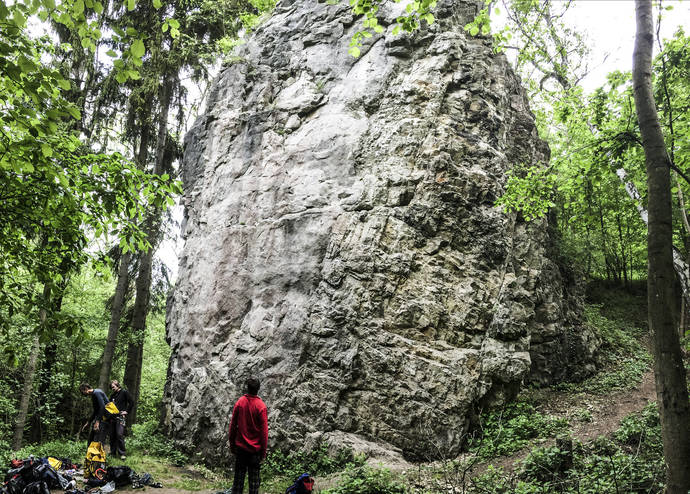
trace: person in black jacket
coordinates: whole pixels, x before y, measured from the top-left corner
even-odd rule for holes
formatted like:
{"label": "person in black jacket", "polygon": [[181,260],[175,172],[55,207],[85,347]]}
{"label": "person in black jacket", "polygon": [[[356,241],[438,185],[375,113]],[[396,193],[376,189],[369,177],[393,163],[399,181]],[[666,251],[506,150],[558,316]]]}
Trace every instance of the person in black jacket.
{"label": "person in black jacket", "polygon": [[112,421],[110,439],[111,454],[115,455],[119,455],[122,460],[126,459],[126,454],[124,438],[126,422],[126,416],[130,413],[134,403],[130,393],[126,390],[121,388],[119,381],[112,380],[110,386],[113,392],[110,397],[120,412],[119,416],[115,417]]}
{"label": "person in black jacket", "polygon": [[87,396],[91,396],[93,411],[91,416],[81,429],[82,431],[91,423],[88,439],[88,444],[93,441],[104,442],[106,436],[108,432],[108,424],[103,421],[105,413],[105,405],[109,400],[103,391],[99,389],[93,389],[88,383],[82,382],[79,388],[82,395]]}

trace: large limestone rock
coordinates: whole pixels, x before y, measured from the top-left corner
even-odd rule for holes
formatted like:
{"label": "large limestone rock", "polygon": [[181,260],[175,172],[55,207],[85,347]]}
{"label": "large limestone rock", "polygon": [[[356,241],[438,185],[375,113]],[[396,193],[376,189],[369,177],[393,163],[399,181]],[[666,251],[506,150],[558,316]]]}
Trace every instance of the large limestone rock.
{"label": "large limestone rock", "polygon": [[[576,323],[577,300],[567,296],[560,271],[551,258],[547,222],[526,223],[493,207],[514,164],[544,162],[549,151],[539,139],[522,88],[503,56],[494,54],[487,40],[469,38],[462,29],[479,8],[473,2],[441,1],[435,13],[439,22],[414,35],[392,36],[391,29],[368,40],[357,60],[347,54],[347,42],[359,26],[345,3],[330,5],[309,0],[281,1],[273,16],[253,36],[214,84],[207,110],[188,135],[183,168],[186,213],[185,242],[176,289],[170,301],[167,325],[172,352],[166,394],[166,426],[178,445],[216,459],[227,458],[226,430],[233,401],[241,394],[244,381],[250,373],[262,378],[262,395],[268,404],[272,446],[289,447],[318,439],[363,450],[419,458],[457,453],[473,416],[480,407],[511,398],[526,378],[547,382],[571,372],[588,370],[593,343]],[[398,12],[382,12],[383,22],[389,24]]]}

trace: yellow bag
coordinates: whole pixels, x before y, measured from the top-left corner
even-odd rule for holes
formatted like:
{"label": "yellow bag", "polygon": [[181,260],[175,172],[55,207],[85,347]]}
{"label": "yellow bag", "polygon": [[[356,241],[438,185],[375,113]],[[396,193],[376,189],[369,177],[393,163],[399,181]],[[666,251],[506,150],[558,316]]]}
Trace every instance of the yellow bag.
{"label": "yellow bag", "polygon": [[49,464],[53,469],[57,471],[58,470],[62,467],[62,461],[56,458],[52,457],[48,457],[47,459]]}
{"label": "yellow bag", "polygon": [[99,479],[103,479],[105,475],[106,459],[106,454],[102,443],[97,441],[93,441],[89,444],[84,463],[84,477],[87,478],[94,477]]}
{"label": "yellow bag", "polygon": [[111,401],[105,404],[105,415],[103,416],[103,420],[106,420],[111,418],[112,417],[119,416],[120,412],[116,405],[114,404],[115,403]]}

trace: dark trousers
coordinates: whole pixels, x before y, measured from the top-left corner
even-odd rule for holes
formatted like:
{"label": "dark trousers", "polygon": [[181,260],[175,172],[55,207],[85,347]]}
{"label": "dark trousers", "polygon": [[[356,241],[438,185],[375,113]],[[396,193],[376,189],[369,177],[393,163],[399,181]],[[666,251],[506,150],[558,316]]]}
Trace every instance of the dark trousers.
{"label": "dark trousers", "polygon": [[115,417],[112,421],[110,429],[110,455],[126,455],[124,436],[125,432],[125,421],[119,417]]}
{"label": "dark trousers", "polygon": [[96,431],[94,428],[94,423],[90,423],[90,429],[88,438],[87,445],[94,441],[104,443],[107,435],[110,424],[103,421],[99,421],[99,430]]}
{"label": "dark trousers", "polygon": [[261,458],[260,453],[251,453],[238,448],[236,453],[236,457],[234,478],[232,490],[232,494],[242,494],[244,486],[244,479],[246,473],[248,475],[249,483],[249,494],[259,494],[260,480],[260,468]]}

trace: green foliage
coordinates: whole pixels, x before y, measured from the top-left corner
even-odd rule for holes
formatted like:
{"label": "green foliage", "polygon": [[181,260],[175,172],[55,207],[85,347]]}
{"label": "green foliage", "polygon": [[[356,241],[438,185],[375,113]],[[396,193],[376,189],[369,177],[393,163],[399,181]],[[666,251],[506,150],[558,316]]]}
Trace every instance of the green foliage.
{"label": "green foliage", "polygon": [[[372,37],[373,33],[382,34],[385,29],[379,22],[377,17],[378,9],[384,0],[349,0],[354,15],[363,16],[362,25],[363,29],[356,32],[351,39],[348,52],[354,57],[359,57],[361,53],[361,48],[364,40]],[[405,14],[396,18],[392,32],[394,36],[402,32],[413,32],[417,30],[423,25],[422,20],[428,26],[436,22],[432,11],[436,6],[437,0],[413,0],[406,4]],[[394,0],[398,2],[403,0]]]}
{"label": "green foliage", "polygon": [[567,430],[569,426],[567,420],[544,415],[538,412],[531,404],[524,402],[517,402],[506,405],[502,410],[491,412],[481,418],[480,432],[469,440],[469,449],[485,459],[511,454],[525,447],[532,439],[549,437]]}
{"label": "green foliage", "polygon": [[[619,303],[599,304],[586,304],[585,309],[585,323],[601,341],[600,352],[600,357],[604,370],[580,383],[560,383],[555,387],[563,391],[576,392],[586,392],[598,394],[605,394],[615,391],[629,389],[638,385],[651,364],[651,357],[637,340],[643,332],[629,316],[637,311],[639,301],[630,296],[622,296],[618,291]],[[608,313],[610,317],[605,317],[604,312]],[[615,309],[616,304],[620,309]]]}
{"label": "green foliage", "polygon": [[366,465],[349,465],[340,477],[337,487],[324,490],[323,494],[404,494],[407,490],[404,484],[399,480],[387,469],[381,467],[377,468]]}
{"label": "green foliage", "polygon": [[553,201],[555,178],[548,169],[538,165],[532,166],[518,165],[508,172],[508,178],[503,195],[496,201],[496,205],[503,206],[506,211],[519,211],[527,222],[545,216],[549,209],[555,205]]}
{"label": "green foliage", "polygon": [[337,472],[349,465],[361,466],[366,459],[362,456],[353,456],[352,451],[345,449],[338,450],[334,456],[329,454],[329,446],[325,443],[321,443],[311,450],[302,450],[285,452],[280,450],[270,452],[262,465],[262,475],[269,477],[286,477],[291,480],[306,472],[321,476]]}
{"label": "green foliage", "polygon": [[660,429],[660,422],[657,404],[653,402],[647,405],[641,412],[627,416],[621,422],[619,429],[614,433],[614,437],[620,442],[631,447],[635,447],[641,443],[645,443],[656,448],[661,448],[660,439],[661,434]]}
{"label": "green foliage", "polygon": [[52,456],[63,458],[68,458],[76,463],[83,463],[83,459],[86,452],[86,441],[62,440],[54,440],[37,444],[24,446],[23,448],[16,452],[11,451],[8,444],[6,448],[0,449],[0,464],[4,465],[8,465],[10,460],[14,458],[24,459],[32,455],[37,458]]}
{"label": "green foliage", "polygon": [[[641,336],[639,328],[632,325],[623,319],[606,317],[602,312],[604,308],[603,304],[586,304],[584,310],[585,320],[586,324],[602,341],[602,351],[606,358],[612,359],[623,356],[643,356],[647,353],[637,339]],[[630,305],[620,304],[619,307],[629,310],[633,310],[634,305]]]}
{"label": "green foliage", "polygon": [[472,479],[470,493],[561,493],[565,494],[636,493],[660,493],[663,489],[664,467],[660,437],[660,431],[658,427],[648,427],[648,435],[632,447],[602,437],[587,446],[577,442],[572,449],[563,450],[556,446],[547,446],[534,448],[522,463],[519,475],[508,475],[500,469],[489,467],[483,475]]}
{"label": "green foliage", "polygon": [[172,463],[179,466],[185,464],[189,458],[184,454],[174,448],[172,441],[161,433],[157,421],[150,421],[136,424],[132,428],[132,434],[128,439],[127,445],[130,450],[135,451],[141,454],[169,460]]}

